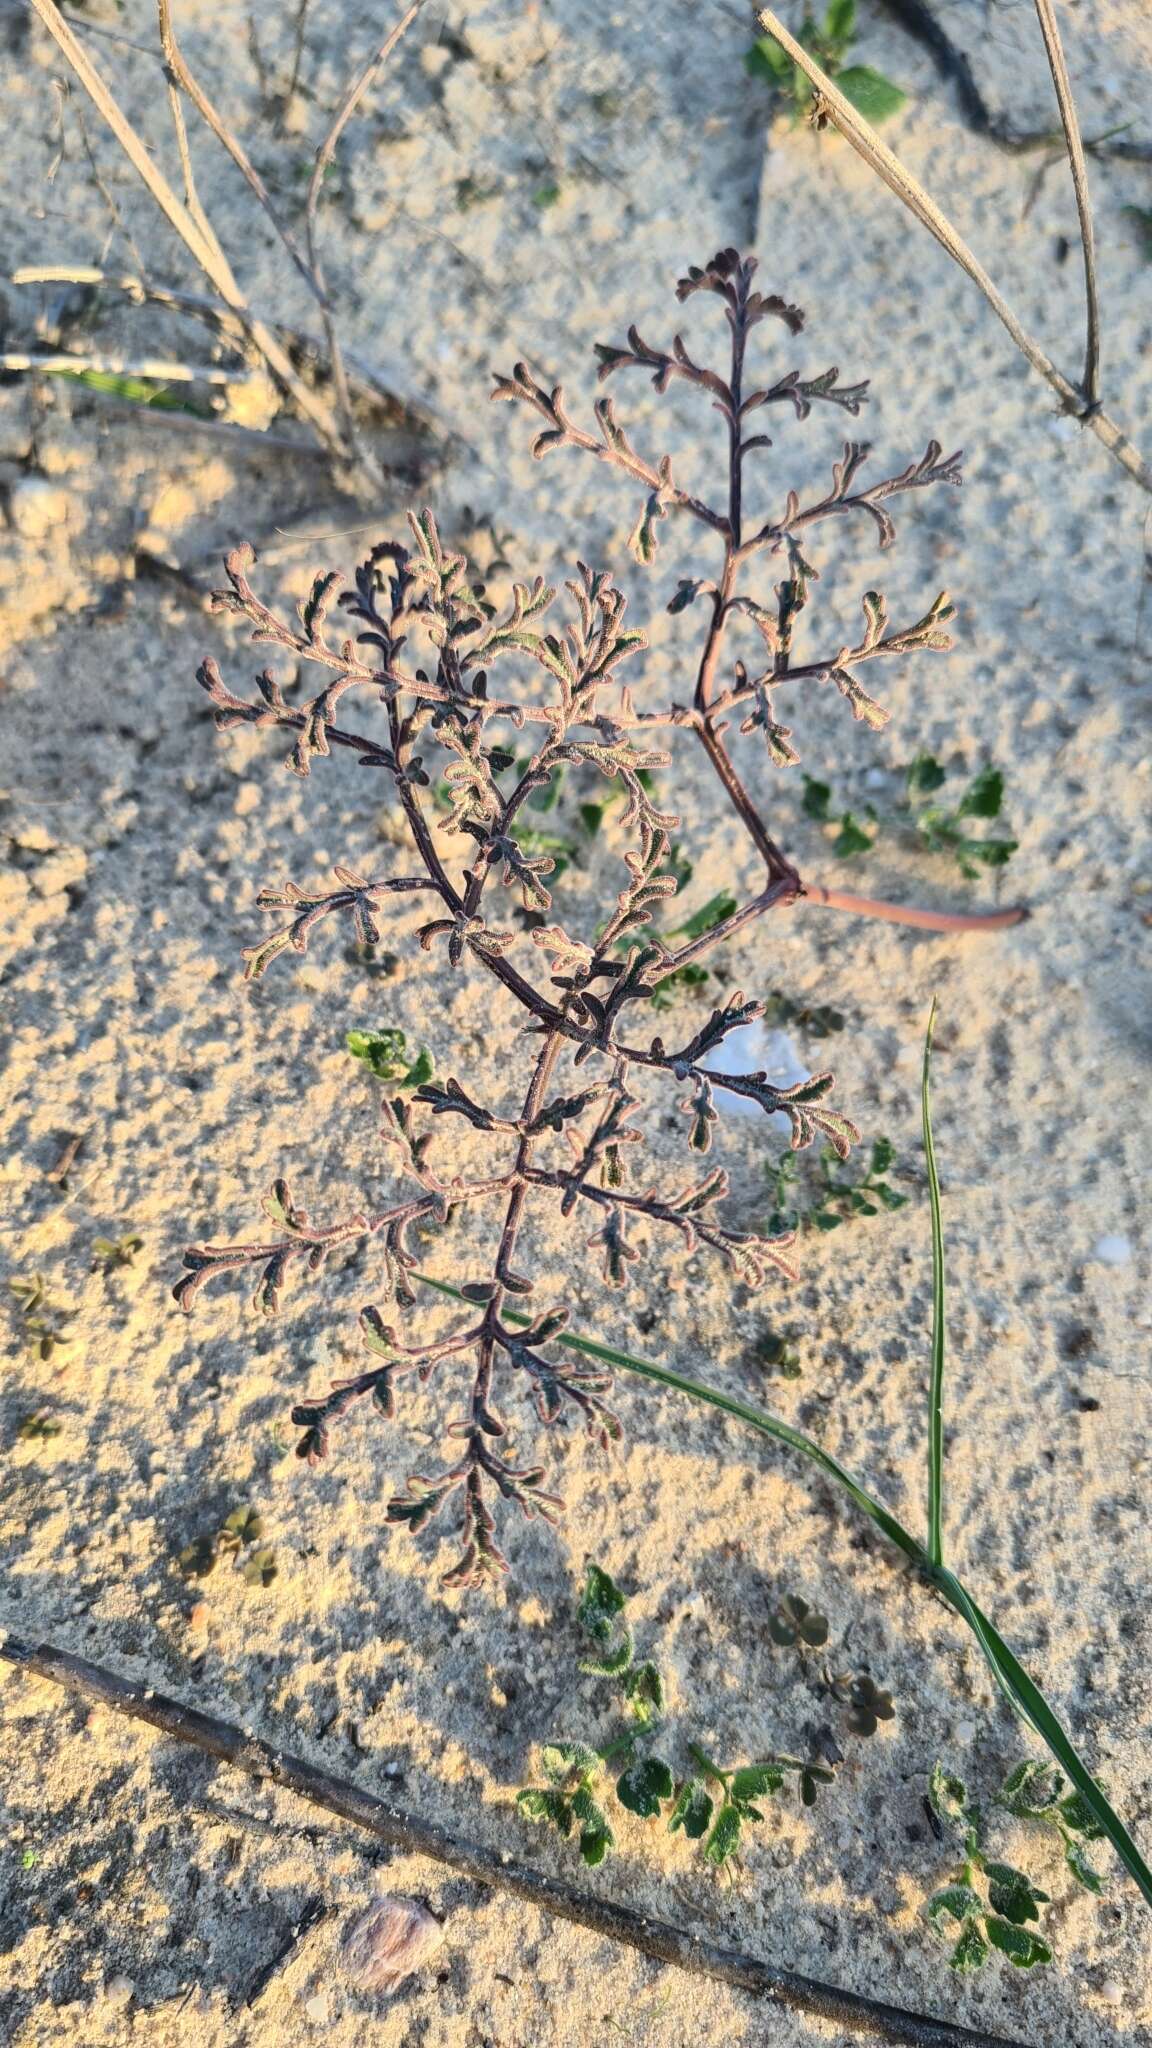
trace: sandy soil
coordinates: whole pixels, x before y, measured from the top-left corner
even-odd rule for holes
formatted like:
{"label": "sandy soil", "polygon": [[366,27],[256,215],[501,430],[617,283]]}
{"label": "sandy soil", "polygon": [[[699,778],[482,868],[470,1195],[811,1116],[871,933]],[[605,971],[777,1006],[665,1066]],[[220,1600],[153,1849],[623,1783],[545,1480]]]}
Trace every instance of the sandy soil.
{"label": "sandy soil", "polygon": [[[597,1726],[603,1690],[570,1677],[574,1589],[589,1554],[619,1577],[672,1686],[668,1739],[736,1758],[801,1746],[829,1711],[765,1627],[776,1598],[800,1591],[896,1699],[897,1719],[847,1759],[814,1815],[777,1801],[734,1887],[713,1885],[684,1840],[622,1824],[618,1856],[588,1883],[807,1972],[1026,2041],[1084,2048],[1152,2042],[1146,1911],[1113,1866],[1102,1904],[1077,1894],[1036,1838],[1001,1838],[1049,1886],[1056,1965],[1040,1980],[996,1969],[958,1985],[918,1911],[949,1861],[923,1820],[926,1776],[939,1755],[986,1793],[1025,1749],[969,1641],[827,1488],[738,1429],[642,1387],[619,1389],[628,1440],[609,1464],[573,1434],[554,1449],[564,1524],[508,1527],[513,1574],[495,1597],[441,1594],[448,1544],[384,1528],[384,1504],[460,1403],[449,1381],[385,1425],[352,1415],[318,1476],[296,1463],[288,1407],[359,1357],[354,1318],[372,1278],[353,1260],[261,1323],[223,1286],[185,1323],[167,1294],[185,1242],[246,1236],[276,1171],[315,1213],[336,1219],[388,1187],[371,1084],[343,1050],[347,1028],[392,1023],[495,1101],[524,1061],[517,1018],[476,970],[449,978],[412,946],[416,914],[395,919],[392,970],[371,978],[331,940],[245,987],[237,955],[261,928],[258,885],[392,859],[379,783],[337,762],[299,784],[261,736],[216,737],[192,673],[206,651],[244,683],[252,656],[200,600],[221,549],[244,534],[261,546],[263,591],[288,599],[401,523],[410,481],[371,513],[334,495],[322,465],[226,443],[46,381],[0,391],[2,711],[4,1259],[10,1278],[39,1269],[70,1316],[67,1349],[36,1359],[6,1296],[0,1619],[214,1709],[506,1849],[573,1873],[572,1858],[521,1823],[511,1801],[548,1734]],[[732,985],[837,1006],[847,1027],[829,1046],[791,1028],[798,1059],[835,1065],[842,1105],[896,1145],[903,1210],[801,1242],[801,1284],[750,1300],[659,1240],[631,1296],[606,1295],[573,1232],[543,1212],[532,1243],[541,1285],[573,1300],[578,1326],[760,1400],[808,1429],[920,1527],[930,1267],[916,1095],[922,1028],[932,993],[942,1002],[936,1101],[951,1276],[948,1521],[953,1560],[1039,1677],[1138,1836],[1150,1839],[1148,1239],[1138,1200],[1147,1129],[1147,503],[1093,441],[1059,418],[982,303],[838,143],[767,123],[739,8],[611,12],[574,0],[515,12],[483,1],[429,16],[353,131],[325,201],[326,247],[349,341],[457,437],[417,486],[483,564],[495,529],[517,571],[561,576],[578,556],[611,566],[655,642],[647,674],[681,690],[695,628],[662,611],[677,575],[703,570],[678,529],[648,572],[627,557],[632,492],[571,455],[533,466],[524,422],[485,403],[489,370],[523,354],[591,399],[591,342],[674,331],[673,278],[726,242],[758,249],[767,284],[809,309],[803,341],[769,338],[775,361],[875,380],[866,430],[891,469],[938,439],[967,448],[967,485],[910,507],[883,579],[897,617],[947,581],[958,602],[958,651],[887,675],[892,726],[872,736],[822,700],[796,718],[806,764],[856,807],[897,790],[899,766],[927,746],[958,772],[1001,763],[1019,850],[999,889],[1035,915],[999,937],[927,937],[810,908],[780,915],[731,949]],[[840,2029],[753,2005],[400,1857],[37,1683],[0,1686],[4,1742],[0,2028],[17,2048],[76,2041],[429,2044],[840,2042]],[[869,11],[859,52],[910,89],[892,144],[953,210],[1019,311],[1069,365],[1081,346],[1074,212],[1066,174],[975,141],[918,49]],[[56,54],[5,13],[6,261],[135,262],[94,183]],[[301,101],[283,137],[271,132],[241,6],[183,6],[185,44],[287,207],[375,11],[331,0],[310,9]],[[337,1918],[248,2010],[245,1992],[309,1897],[352,1908],[380,1883],[424,1896],[448,1921],[440,1963],[388,2003],[352,1995],[330,1969]],[[1106,328],[1105,388],[1140,440],[1152,396],[1152,279],[1126,206],[1151,204],[1146,165],[1093,164]],[[1147,114],[1152,20],[1139,0],[1087,0],[1063,13],[1087,133]],[[948,7],[988,96],[1029,125],[1050,115],[1029,9]],[[232,169],[202,144],[200,189],[257,303],[307,324],[307,300]],[[687,907],[757,871],[708,785],[673,776],[695,869]],[[638,436],[702,481],[718,472],[712,417],[637,380],[619,391]],[[180,1550],[246,1503],[262,1512],[279,1573],[257,1588],[227,1562],[191,1588],[176,1569]],[[873,893],[992,904],[998,891],[889,841],[858,873]],[[777,420],[765,504],[829,472],[842,422]],[[190,282],[125,166],[86,112],[102,176],[151,270]],[[107,348],[203,351],[198,331],[104,298],[89,330]],[[738,1216],[765,1217],[765,1129],[729,1115],[718,1137]],[[822,552],[825,617],[848,619],[876,569],[870,532],[846,531]],[[167,156],[155,62],[92,36],[88,46]],[[772,793],[780,832],[808,874],[845,880],[789,778]],[[25,345],[54,294],[7,291],[10,345]],[[92,1241],[134,1231],[145,1245],[129,1270],[93,1272]],[[290,64],[291,22],[258,21],[271,90]],[[801,1378],[771,1376],[752,1357],[766,1330],[796,1346]],[[134,0],[88,18],[151,45],[150,10]],[[449,1277],[486,1236],[467,1223],[428,1252]],[[560,884],[574,921],[594,916],[597,860]],[[665,1102],[652,1120],[655,1160],[681,1159]],[[70,1133],[84,1140],[66,1186],[49,1178]],[[20,1436],[42,1410],[59,1433]]]}

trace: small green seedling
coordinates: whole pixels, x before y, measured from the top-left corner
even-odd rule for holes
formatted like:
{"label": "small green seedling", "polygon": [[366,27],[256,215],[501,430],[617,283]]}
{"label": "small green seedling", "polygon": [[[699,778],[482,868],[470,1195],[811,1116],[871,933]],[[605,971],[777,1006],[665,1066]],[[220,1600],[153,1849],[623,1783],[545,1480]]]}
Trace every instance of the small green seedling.
{"label": "small green seedling", "polygon": [[403,1090],[415,1089],[430,1080],[433,1072],[433,1058],[427,1048],[422,1047],[413,1059],[408,1053],[405,1033],[397,1028],[387,1027],[382,1030],[369,1032],[353,1030],[346,1034],[347,1050],[379,1079],[389,1082]]}
{"label": "small green seedling", "polygon": [[72,1319],[76,1312],[64,1308],[52,1299],[44,1276],[38,1271],[29,1276],[18,1276],[8,1282],[9,1289],[19,1306],[26,1346],[42,1361],[49,1361],[57,1350],[64,1348],[74,1341],[64,1331],[63,1324]]}
{"label": "small green seedling", "polygon": [[797,1594],[788,1594],[782,1598],[769,1618],[768,1628],[772,1641],[779,1646],[795,1648],[801,1659],[807,1650],[824,1646],[828,1641],[829,1625],[827,1617]]}
{"label": "small green seedling", "polygon": [[181,1551],[177,1560],[178,1569],[187,1580],[208,1577],[222,1557],[239,1560],[245,1550],[251,1551],[243,1566],[243,1578],[247,1584],[267,1587],[279,1573],[272,1548],[250,1549],[263,1536],[265,1528],[263,1517],[253,1507],[245,1506],[232,1511],[218,1531],[199,1535]]}
{"label": "small green seedling", "polygon": [[[725,1867],[736,1855],[745,1823],[762,1821],[763,1812],[756,1802],[781,1790],[789,1774],[795,1774],[804,1806],[814,1806],[821,1785],[834,1782],[834,1772],[828,1765],[780,1755],[756,1764],[724,1771],[696,1744],[688,1745],[701,1775],[688,1780],[680,1789],[669,1825],[670,1831],[682,1826],[690,1837],[705,1834],[703,1858],[716,1870]],[[718,1807],[706,1787],[709,1781],[720,1789]]]}
{"label": "small green seedling", "polygon": [[754,1363],[787,1379],[798,1379],[803,1374],[799,1352],[783,1335],[772,1331],[764,1331],[754,1339],[750,1349],[750,1357]]}
{"label": "small green seedling", "polygon": [[[953,1969],[964,1972],[980,1969],[995,1950],[1002,1954],[1017,1968],[1026,1969],[1051,1961],[1051,1948],[1028,1923],[1039,1921],[1039,1909],[1051,1897],[1014,1866],[988,1859],[985,1845],[986,1813],[969,1797],[964,1783],[936,1763],[929,1786],[929,1800],[940,1820],[962,1834],[965,1859],[951,1881],[928,1899],[924,1910],[934,1926],[944,1933],[950,1921],[959,1927],[950,1959]],[[1103,1833],[1079,1793],[1065,1794],[1062,1774],[1051,1766],[1030,1760],[1014,1767],[992,1802],[1018,1818],[1039,1820],[1054,1829],[1063,1844],[1066,1862],[1077,1882],[1097,1895],[1104,1883],[1084,1857],[1083,1841],[1098,1839]]]}
{"label": "small green seedling", "polygon": [[799,1004],[777,989],[765,1001],[764,1022],[769,1027],[796,1027],[813,1039],[822,1039],[844,1031],[846,1020],[842,1012],[830,1005],[815,1005]]}
{"label": "small green seedling", "polygon": [[1062,1774],[1054,1767],[1029,1760],[1016,1767],[1005,1781],[996,1797],[997,1804],[1017,1817],[1040,1821],[1055,1831],[1061,1842],[1066,1863],[1078,1884],[1096,1895],[1103,1893],[1104,1881],[1086,1858],[1083,1843],[1103,1839],[1103,1830],[1078,1792],[1066,1792]]}
{"label": "small green seedling", "polygon": [[94,1240],[92,1250],[92,1268],[107,1275],[117,1270],[133,1266],[136,1254],[143,1248],[144,1239],[134,1234],[126,1234],[115,1240],[99,1237]]}
{"label": "small green seedling", "polygon": [[52,1417],[47,1409],[42,1408],[23,1418],[18,1427],[17,1436],[24,1441],[50,1440],[61,1433],[61,1423]]}
{"label": "small green seedling", "polygon": [[718,1870],[735,1856],[744,1822],[764,1817],[754,1802],[781,1789],[790,1774],[796,1775],[804,1805],[813,1805],[820,1784],[832,1782],[833,1772],[822,1764],[781,1756],[724,1771],[694,1742],[687,1745],[693,1768],[678,1781],[669,1763],[649,1747],[649,1738],[664,1712],[665,1696],[660,1668],[650,1660],[636,1662],[634,1633],[624,1614],[625,1596],[603,1568],[589,1563],[577,1618],[593,1649],[578,1665],[583,1673],[617,1680],[628,1710],[628,1725],[601,1748],[579,1741],[552,1742],[540,1751],[544,1785],[524,1787],[516,1800],[525,1818],[554,1825],[564,1838],[577,1831],[581,1857],[588,1866],[600,1865],[616,1841],[602,1802],[609,1765],[619,1768],[613,1788],[621,1806],[641,1819],[656,1819],[671,1800],[666,1829],[703,1843],[704,1860]]}
{"label": "small green seedling", "polygon": [[846,1726],[852,1734],[866,1738],[876,1735],[880,1721],[886,1722],[895,1718],[895,1708],[890,1694],[877,1686],[869,1674],[863,1672],[838,1674],[825,1670],[824,1681],[829,1692],[838,1703],[847,1707]]}
{"label": "small green seedling", "polygon": [[775,1166],[766,1167],[770,1183],[772,1207],[768,1228],[771,1234],[816,1229],[828,1233],[853,1217],[877,1215],[881,1210],[892,1211],[904,1206],[908,1198],[893,1188],[886,1177],[895,1161],[895,1151],[889,1140],[882,1136],[873,1142],[866,1172],[862,1177],[848,1178],[839,1169],[839,1158],[831,1147],[822,1148],[817,1164],[820,1181],[812,1196],[806,1200],[800,1189],[800,1168],[796,1152],[786,1152]]}
{"label": "small green seedling", "polygon": [[[831,0],[821,25],[808,12],[797,33],[797,40],[835,82],[838,88],[867,120],[875,126],[892,116],[906,103],[907,94],[870,65],[844,65],[844,59],[856,33],[856,0]],[[811,111],[815,91],[806,73],[795,63],[773,37],[766,35],[755,42],[744,58],[747,73],[774,86],[782,98],[792,103],[795,123]]]}
{"label": "small green seedling", "polygon": [[930,801],[947,781],[947,772],[932,755],[921,754],[906,767],[904,794],[889,813],[867,804],[859,818],[849,810],[836,811],[831,785],[807,775],[803,776],[803,807],[807,815],[820,823],[838,827],[831,851],[838,859],[853,859],[870,851],[885,829],[896,831],[929,852],[951,857],[967,879],[977,879],[980,869],[1005,866],[1019,845],[1015,839],[977,836],[970,830],[970,821],[997,819],[1003,807],[1004,775],[993,765],[984,766],[967,784],[956,799],[948,803]]}

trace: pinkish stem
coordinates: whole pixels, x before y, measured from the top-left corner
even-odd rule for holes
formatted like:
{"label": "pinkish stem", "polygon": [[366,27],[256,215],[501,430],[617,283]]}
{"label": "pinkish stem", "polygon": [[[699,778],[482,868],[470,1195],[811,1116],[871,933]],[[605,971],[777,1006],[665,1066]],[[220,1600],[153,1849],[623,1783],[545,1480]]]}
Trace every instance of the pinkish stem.
{"label": "pinkish stem", "polygon": [[1026,921],[1031,914],[1024,905],[991,912],[958,912],[938,911],[890,903],[808,882],[802,885],[801,897],[815,904],[920,929],[944,932],[1004,929]]}

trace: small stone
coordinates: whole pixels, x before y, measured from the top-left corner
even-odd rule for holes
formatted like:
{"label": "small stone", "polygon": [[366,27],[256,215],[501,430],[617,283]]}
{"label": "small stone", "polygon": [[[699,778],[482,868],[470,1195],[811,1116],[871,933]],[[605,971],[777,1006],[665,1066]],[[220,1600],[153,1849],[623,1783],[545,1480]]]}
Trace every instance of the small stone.
{"label": "small stone", "polygon": [[322,1990],[304,2002],[303,2009],[306,2016],[318,2025],[326,2025],[330,2017],[330,2003],[328,1993]]}
{"label": "small stone", "polygon": [[132,2000],[135,1988],[133,1981],[125,1975],[119,1974],[107,1980],[104,1986],[104,1996],[109,2003],[119,2007],[124,2007]]}
{"label": "small stone", "polygon": [[406,1897],[382,1895],[349,1922],[340,1941],[339,1962],[344,1975],[362,1992],[390,1991],[429,1960],[445,1939],[442,1923],[423,1905]]}
{"label": "small stone", "polygon": [[1094,1258],[1105,1264],[1115,1266],[1124,1265],[1130,1261],[1132,1249],[1130,1240],[1124,1233],[1106,1234],[1098,1240],[1094,1248]]}

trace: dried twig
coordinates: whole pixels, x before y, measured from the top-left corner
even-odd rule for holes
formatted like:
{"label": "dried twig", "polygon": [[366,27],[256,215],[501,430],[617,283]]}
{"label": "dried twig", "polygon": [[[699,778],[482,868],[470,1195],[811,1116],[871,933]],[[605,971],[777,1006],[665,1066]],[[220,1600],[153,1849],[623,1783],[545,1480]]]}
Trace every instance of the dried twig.
{"label": "dried twig", "polygon": [[[1024,154],[1064,143],[1060,130],[1048,127],[1032,130],[1017,129],[1007,117],[990,109],[975,79],[968,57],[954,42],[924,0],[880,0],[887,11],[912,38],[928,51],[941,78],[954,86],[961,111],[969,127],[1010,154]],[[1145,162],[1152,161],[1152,143],[1128,137],[1115,130],[1084,143],[1086,154],[1095,158]]]}
{"label": "dried twig", "polygon": [[1052,0],[1034,0],[1058,102],[1074,185],[1083,253],[1086,302],[1086,352],[1082,389],[1090,407],[1100,402],[1099,365],[1100,343],[1098,297],[1093,228],[1084,151],[1075,105]]}
{"label": "dried twig", "polygon": [[770,9],[758,10],[759,25],[776,40],[816,87],[818,117],[829,119],[863,159],[975,283],[1030,364],[1059,396],[1063,409],[1085,423],[1120,464],[1147,491],[1152,493],[1152,470],[1112,417],[1064,374],[1025,328],[960,235],[929,195]]}
{"label": "dried twig", "polygon": [[239,169],[267,215],[276,233],[302,278],[322,305],[323,297],[312,268],[306,260],[290,230],[281,219],[264,182],[238,139],[229,128],[190,69],[177,42],[171,9],[171,0],[158,0],[159,30],[166,68],[174,85],[186,93],[207,125]]}
{"label": "dried twig", "polygon": [[251,310],[227,260],[214,237],[207,236],[191,211],[177,196],[52,0],[29,0],[38,18],[52,37],[169,222],[208,277],[217,293],[233,311],[242,315],[249,334],[276,379],[286,389],[332,455],[343,462],[347,451],[336,419],[326,401],[303,382],[273,330]]}
{"label": "dried twig", "polygon": [[538,1909],[584,1926],[653,1958],[797,2010],[820,2014],[846,2028],[910,2048],[1015,2048],[1002,2037],[900,2009],[809,1978],[696,1937],[681,1928],[562,1883],[498,1851],[460,1837],[227,1722],[190,1707],[143,1684],[126,1681],[105,1668],[46,1644],[33,1646],[11,1635],[0,1638],[0,1658],[26,1672],[51,1682],[110,1711],[147,1724],[262,1781],[271,1782],[361,1828],[395,1849],[428,1857],[492,1889],[510,1892]]}
{"label": "dried twig", "polygon": [[331,301],[318,251],[317,214],[319,195],[325,173],[331,163],[340,137],[368,88],[419,12],[424,0],[415,0],[348,86],[317,153],[306,196],[305,229],[312,284],[320,306],[330,358],[337,400],[351,443],[359,451],[359,438],[351,403]]}

